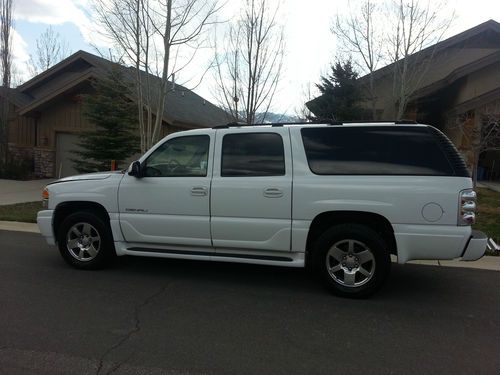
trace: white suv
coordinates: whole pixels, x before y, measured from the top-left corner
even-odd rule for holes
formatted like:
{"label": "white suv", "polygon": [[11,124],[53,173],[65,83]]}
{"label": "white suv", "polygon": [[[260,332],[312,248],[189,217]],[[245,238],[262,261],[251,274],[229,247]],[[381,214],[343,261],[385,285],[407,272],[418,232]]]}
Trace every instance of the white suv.
{"label": "white suv", "polygon": [[414,259],[450,259],[475,260],[484,255],[487,239],[483,233],[470,230],[475,219],[476,197],[466,166],[452,143],[439,130],[427,125],[390,123],[337,124],[311,124],[252,126],[226,126],[175,133],[167,136],[131,166],[127,172],[89,174],[61,179],[47,186],[44,192],[47,209],[38,213],[38,225],[49,244],[57,244],[64,259],[73,266],[84,269],[102,267],[116,255],[131,255],[236,262],[297,267],[311,266],[333,292],[346,296],[367,296],[380,287],[389,273],[392,253],[401,264]]}

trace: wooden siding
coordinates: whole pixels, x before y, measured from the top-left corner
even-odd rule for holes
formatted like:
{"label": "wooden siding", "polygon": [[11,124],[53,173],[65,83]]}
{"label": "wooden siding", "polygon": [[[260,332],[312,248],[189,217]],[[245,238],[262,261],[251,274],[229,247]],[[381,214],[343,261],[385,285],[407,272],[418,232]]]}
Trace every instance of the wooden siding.
{"label": "wooden siding", "polygon": [[467,76],[467,82],[458,93],[454,105],[459,105],[459,104],[475,98],[494,90],[500,88],[500,62],[488,66],[480,70],[473,72]]}
{"label": "wooden siding", "polygon": [[31,117],[19,116],[16,111],[17,107],[11,106],[10,110],[9,123],[9,143],[12,143],[17,146],[22,147],[32,147],[36,146],[36,141],[35,137],[36,133],[36,123],[35,119]]}
{"label": "wooden siding", "polygon": [[62,98],[44,109],[41,113],[39,121],[39,145],[48,147],[54,149],[56,141],[56,132],[71,133],[77,133],[94,129],[94,125],[87,120],[83,114],[83,104],[77,95],[62,96]]}

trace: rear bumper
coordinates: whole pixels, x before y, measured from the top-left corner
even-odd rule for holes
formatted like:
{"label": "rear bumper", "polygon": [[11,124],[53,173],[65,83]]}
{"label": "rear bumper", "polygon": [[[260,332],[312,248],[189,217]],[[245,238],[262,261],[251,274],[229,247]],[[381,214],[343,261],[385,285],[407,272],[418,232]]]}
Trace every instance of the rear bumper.
{"label": "rear bumper", "polygon": [[470,238],[465,248],[461,259],[465,261],[473,261],[478,259],[482,257],[485,253],[487,246],[488,237],[481,231],[473,230]]}
{"label": "rear bumper", "polygon": [[44,236],[46,240],[49,245],[55,245],[55,241],[52,223],[53,214],[53,210],[44,210],[38,212],[37,217],[37,223],[41,233],[43,237]]}
{"label": "rear bumper", "polygon": [[487,236],[480,231],[472,230],[470,226],[416,225],[393,225],[397,247],[398,263],[405,263],[411,260],[446,260],[459,259],[467,261],[477,260],[483,256],[486,250],[487,244]]}

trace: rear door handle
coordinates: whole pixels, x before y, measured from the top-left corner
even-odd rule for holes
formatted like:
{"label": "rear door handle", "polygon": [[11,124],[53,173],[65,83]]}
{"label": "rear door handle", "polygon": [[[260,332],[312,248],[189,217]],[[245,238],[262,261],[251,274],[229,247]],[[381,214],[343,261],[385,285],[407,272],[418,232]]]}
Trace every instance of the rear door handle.
{"label": "rear door handle", "polygon": [[202,186],[198,186],[196,187],[192,187],[191,191],[191,195],[194,196],[205,196],[208,194],[208,190],[207,187]]}
{"label": "rear door handle", "polygon": [[284,193],[282,189],[278,188],[267,188],[265,189],[264,190],[264,196],[270,198],[278,198],[283,197]]}

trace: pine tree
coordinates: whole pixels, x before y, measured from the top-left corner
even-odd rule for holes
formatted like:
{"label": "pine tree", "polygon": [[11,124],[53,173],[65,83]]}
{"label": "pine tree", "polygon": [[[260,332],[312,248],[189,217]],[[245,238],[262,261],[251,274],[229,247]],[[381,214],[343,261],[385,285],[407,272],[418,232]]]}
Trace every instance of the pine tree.
{"label": "pine tree", "polygon": [[357,82],[358,74],[354,69],[350,60],[343,62],[338,61],[331,66],[331,73],[326,76],[321,76],[321,82],[315,86],[320,90],[321,94],[315,101],[311,109],[315,116],[310,119],[314,120],[320,120],[329,119],[335,121],[353,121],[366,119],[368,113],[358,105],[362,100],[362,92]]}
{"label": "pine tree", "polygon": [[139,142],[137,120],[137,106],[127,95],[129,89],[124,82],[122,73],[116,68],[110,72],[108,76],[95,80],[92,85],[94,89],[93,93],[84,96],[83,109],[84,116],[95,126],[95,130],[86,132],[80,134],[78,145],[81,150],[72,151],[78,158],[72,159],[75,169],[81,173],[101,171],[110,171],[112,159],[116,161],[116,167],[121,169],[124,160],[139,152]]}

